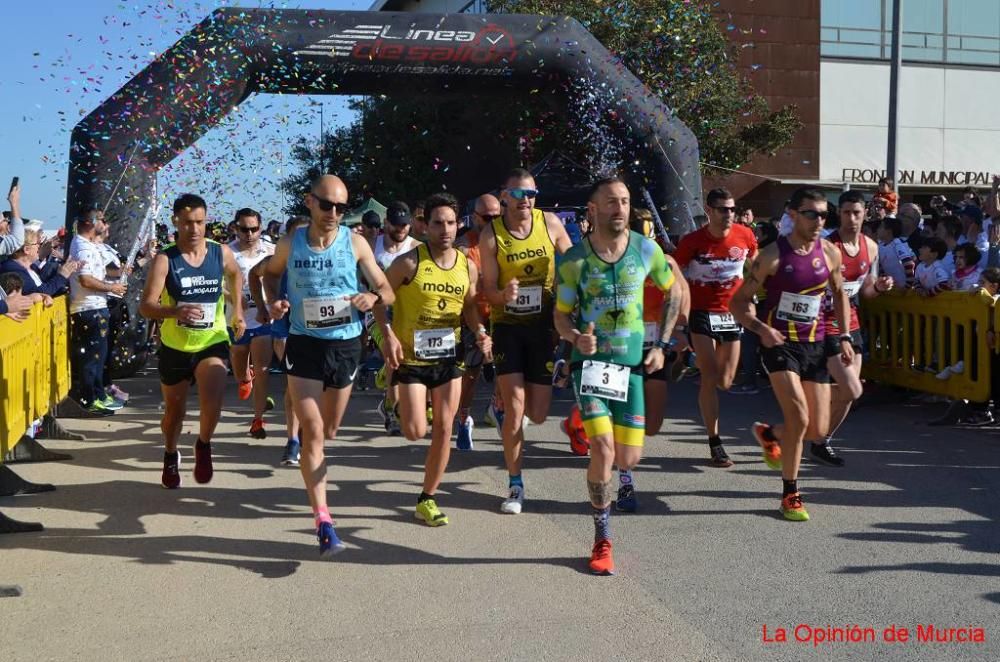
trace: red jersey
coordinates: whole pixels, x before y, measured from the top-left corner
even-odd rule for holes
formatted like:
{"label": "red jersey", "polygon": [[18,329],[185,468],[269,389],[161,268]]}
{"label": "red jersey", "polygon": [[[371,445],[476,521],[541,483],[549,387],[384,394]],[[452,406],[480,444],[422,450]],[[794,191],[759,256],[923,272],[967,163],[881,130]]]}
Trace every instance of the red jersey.
{"label": "red jersey", "polygon": [[[868,239],[863,235],[859,235],[858,239],[859,249],[857,255],[853,256],[848,255],[840,238],[839,232],[834,231],[826,239],[835,245],[840,251],[842,258],[841,273],[843,277],[843,286],[849,297],[850,311],[849,331],[853,332],[860,329],[858,314],[858,299],[861,288],[871,268],[871,261],[869,253]],[[840,333],[832,304],[832,298],[828,297],[829,303],[825,316],[826,335],[835,335]]]}
{"label": "red jersey", "polygon": [[725,237],[719,238],[712,235],[706,226],[682,237],[673,256],[686,275],[690,286],[692,311],[728,312],[730,300],[742,283],[744,264],[747,258],[757,253],[758,245],[752,230],[743,225],[733,224]]}

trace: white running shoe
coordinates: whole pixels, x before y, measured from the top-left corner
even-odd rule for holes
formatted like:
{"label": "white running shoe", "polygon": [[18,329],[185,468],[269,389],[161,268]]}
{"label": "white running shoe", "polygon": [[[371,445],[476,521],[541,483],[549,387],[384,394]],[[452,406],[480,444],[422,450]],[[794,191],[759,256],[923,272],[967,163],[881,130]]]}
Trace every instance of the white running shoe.
{"label": "white running shoe", "polygon": [[509,496],[502,503],[500,509],[502,513],[509,514],[521,514],[524,498],[524,490],[522,486],[515,485],[510,487]]}

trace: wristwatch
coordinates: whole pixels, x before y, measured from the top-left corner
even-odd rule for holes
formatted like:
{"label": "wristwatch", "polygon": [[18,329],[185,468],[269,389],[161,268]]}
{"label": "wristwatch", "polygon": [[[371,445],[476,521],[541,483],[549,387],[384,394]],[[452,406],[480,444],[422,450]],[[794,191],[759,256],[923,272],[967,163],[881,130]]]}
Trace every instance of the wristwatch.
{"label": "wristwatch", "polygon": [[664,351],[669,348],[670,344],[669,342],[666,342],[661,339],[654,340],[653,346],[660,349]]}
{"label": "wristwatch", "polygon": [[841,334],[839,337],[839,342],[843,342],[845,341],[849,342],[853,342],[853,337],[849,334]]}

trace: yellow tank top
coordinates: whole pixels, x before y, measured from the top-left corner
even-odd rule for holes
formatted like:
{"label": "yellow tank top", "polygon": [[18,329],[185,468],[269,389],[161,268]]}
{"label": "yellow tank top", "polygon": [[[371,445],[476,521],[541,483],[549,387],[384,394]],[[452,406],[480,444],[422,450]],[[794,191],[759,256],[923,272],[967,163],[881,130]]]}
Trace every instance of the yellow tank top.
{"label": "yellow tank top", "polygon": [[534,209],[529,234],[523,239],[516,238],[507,230],[502,217],[493,221],[492,226],[496,238],[498,270],[498,288],[503,290],[511,279],[517,278],[519,285],[519,300],[505,306],[492,306],[490,314],[491,323],[530,325],[551,325],[555,266],[555,247],[548,233],[542,210]]}
{"label": "yellow tank top", "polygon": [[470,287],[469,271],[467,257],[457,249],[455,264],[449,269],[440,268],[432,258],[426,244],[420,244],[417,249],[418,261],[413,279],[398,289],[393,307],[392,329],[402,346],[405,365],[426,365],[461,357],[460,326],[465,297]]}

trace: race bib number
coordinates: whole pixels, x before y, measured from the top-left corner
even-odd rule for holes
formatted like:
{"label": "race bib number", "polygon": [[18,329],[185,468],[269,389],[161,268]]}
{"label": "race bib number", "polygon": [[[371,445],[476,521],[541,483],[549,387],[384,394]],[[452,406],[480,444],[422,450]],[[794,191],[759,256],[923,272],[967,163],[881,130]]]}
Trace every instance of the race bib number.
{"label": "race bib number", "polygon": [[860,291],[863,283],[859,280],[860,281],[851,281],[843,283],[843,288],[849,299],[856,296]]}
{"label": "race bib number", "polygon": [[506,312],[516,315],[527,315],[541,312],[542,306],[542,294],[543,288],[540,286],[519,288],[518,295],[515,301],[508,304],[505,307]]}
{"label": "race bib number", "polygon": [[178,326],[196,330],[206,330],[212,328],[215,321],[217,306],[217,302],[207,303],[178,302],[178,306],[193,306],[199,308],[202,313],[201,319],[189,322],[182,322],[178,320]]}
{"label": "race bib number", "polygon": [[581,380],[579,392],[580,396],[593,396],[618,401],[626,401],[628,396],[629,384],[631,369],[625,366],[598,361],[584,360],[582,366]]}
{"label": "race bib number", "polygon": [[709,323],[711,332],[739,332],[739,327],[734,317],[731,313],[709,313]]}
{"label": "race bib number", "polygon": [[655,322],[646,322],[644,325],[644,330],[643,349],[646,350],[651,349],[660,337],[660,333],[659,324]]}
{"label": "race bib number", "polygon": [[414,330],[414,351],[416,358],[425,360],[455,357],[456,339],[454,329],[444,328]]}
{"label": "race bib number", "polygon": [[307,298],[303,300],[305,328],[310,329],[324,329],[349,324],[352,320],[351,305],[349,299],[342,297],[321,297]]}
{"label": "race bib number", "polygon": [[822,297],[815,295],[805,295],[788,292],[783,292],[780,299],[776,316],[780,320],[799,323],[813,323],[819,315]]}

